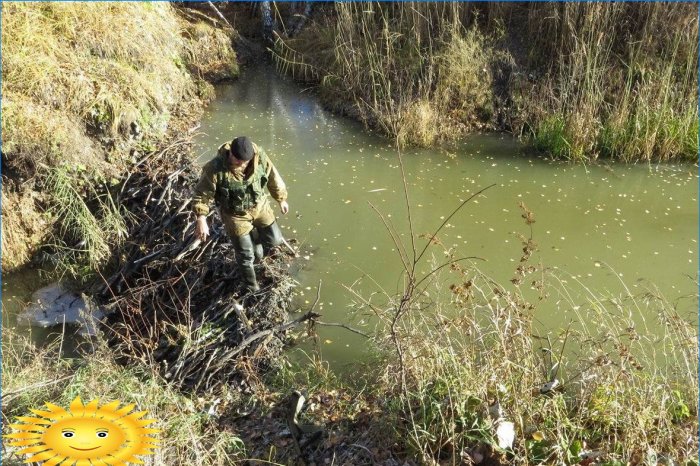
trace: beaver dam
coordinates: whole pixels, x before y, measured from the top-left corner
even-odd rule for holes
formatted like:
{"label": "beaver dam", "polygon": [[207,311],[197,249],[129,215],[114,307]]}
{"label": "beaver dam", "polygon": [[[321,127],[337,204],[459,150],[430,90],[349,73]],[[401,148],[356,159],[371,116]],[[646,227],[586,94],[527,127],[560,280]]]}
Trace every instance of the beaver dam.
{"label": "beaver dam", "polygon": [[180,387],[195,390],[209,390],[244,379],[239,374],[253,368],[269,367],[280,354],[286,330],[313,315],[309,313],[295,322],[286,323],[293,281],[285,272],[290,260],[289,253],[279,251],[256,264],[261,283],[261,292],[246,297],[240,285],[239,271],[234,262],[234,250],[219,221],[215,221],[211,237],[203,243],[193,237],[194,221],[190,212],[191,188],[197,180],[198,171],[182,148],[186,141],[177,141],[165,149],[147,156],[137,162],[117,187],[116,202],[128,210],[129,228],[128,241],[118,254],[116,272],[99,285],[96,295],[110,313],[106,324],[108,339],[120,360],[146,363],[159,369],[163,377]]}

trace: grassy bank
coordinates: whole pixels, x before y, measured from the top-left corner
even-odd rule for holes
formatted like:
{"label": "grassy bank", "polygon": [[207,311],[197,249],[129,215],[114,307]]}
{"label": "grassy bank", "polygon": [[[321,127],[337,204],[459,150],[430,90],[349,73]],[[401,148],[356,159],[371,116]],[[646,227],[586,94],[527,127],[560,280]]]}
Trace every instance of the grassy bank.
{"label": "grassy bank", "polygon": [[[471,464],[573,464],[590,465],[660,464],[697,465],[698,351],[696,317],[676,310],[697,307],[697,295],[681,298],[689,302],[670,302],[652,287],[633,295],[620,279],[620,292],[601,292],[533,263],[534,243],[525,240],[526,257],[508,285],[498,284],[472,266],[443,267],[441,277],[425,281],[406,270],[406,288],[400,296],[385,296],[388,305],[378,306],[377,294],[369,302],[358,296],[358,309],[374,311],[380,324],[373,339],[374,359],[357,364],[352,378],[340,380],[313,354],[306,363],[282,364],[271,374],[249,373],[247,394],[234,390],[188,395],[175,391],[146,364],[125,368],[115,362],[113,353],[98,339],[83,360],[74,361],[58,358],[60,342],[39,351],[11,330],[3,338],[3,413],[6,421],[48,401],[64,406],[76,396],[133,402],[159,422],[163,446],[154,457],[146,457],[147,464],[245,464],[250,459],[279,464],[300,464],[287,424],[289,396],[293,390],[305,391],[308,401],[299,421],[324,427],[322,437],[301,452],[303,461],[319,464]],[[569,322],[557,333],[546,336],[535,323],[540,313],[553,308]],[[513,446],[499,447],[499,430],[504,425],[513,429]],[[443,292],[449,282],[453,301],[437,306],[434,296]],[[218,398],[216,417],[206,414]]]}
{"label": "grassy bank", "polygon": [[505,129],[525,138],[536,148],[554,157],[583,161],[605,157],[628,162],[678,160],[696,161],[698,152],[697,74],[698,36],[697,9],[694,4],[490,3],[479,4],[401,3],[341,3],[315,10],[314,22],[297,37],[276,41],[276,58],[280,69],[302,80],[316,83],[327,104],[381,130],[401,144],[432,145],[456,139],[468,131],[484,129]]}
{"label": "grassy bank", "polygon": [[[452,464],[490,456],[508,464],[588,464],[587,454],[598,464],[697,464],[697,328],[691,316],[681,316],[655,289],[636,296],[597,293],[552,275],[544,278],[541,298],[516,288],[499,286],[473,269],[457,269],[454,291],[457,314],[448,306],[425,312],[425,298],[414,297],[395,329],[400,338],[386,342],[386,347],[401,348],[404,357],[396,357],[387,371],[386,382],[396,397],[398,436],[407,439],[407,449],[426,463]],[[548,338],[540,337],[535,322],[539,309],[555,307],[570,318],[570,324]],[[514,441],[511,448],[499,448],[499,423],[512,422]],[[492,409],[498,404],[502,419],[494,418]],[[395,374],[404,372],[405,386]]]}
{"label": "grassy bank", "polygon": [[[157,419],[162,446],[154,455],[142,457],[146,464],[156,465],[169,464],[183,464],[204,465],[227,464],[241,455],[243,445],[239,438],[230,432],[219,430],[216,419],[206,413],[213,399],[186,397],[171,388],[149,368],[145,366],[126,368],[116,363],[112,352],[99,340],[94,340],[93,346],[83,359],[77,360],[60,358],[60,340],[40,350],[17,331],[5,328],[3,332],[3,357],[2,362],[3,384],[3,434],[10,433],[7,424],[16,421],[14,417],[31,415],[29,409],[43,409],[46,401],[67,408],[77,395],[85,402],[98,398],[101,405],[117,399],[124,404],[135,403],[139,410],[148,410],[148,418]],[[3,463],[21,465],[23,459],[12,454],[12,450],[3,449]]]}
{"label": "grassy bank", "polygon": [[[54,255],[89,256],[83,260],[92,270],[119,238],[115,231],[98,226],[113,218],[114,209],[101,209],[111,201],[107,195],[111,177],[140,158],[139,154],[156,146],[168,132],[178,132],[177,123],[196,115],[203,101],[212,96],[212,87],[207,81],[234,77],[238,71],[230,34],[215,28],[207,21],[187,21],[168,3],[17,3],[2,5],[2,159],[3,271],[8,271],[27,262],[41,243],[48,242],[57,246]],[[86,199],[93,197],[93,189],[99,193],[98,206],[86,205]],[[60,232],[53,226],[65,221]]]}
{"label": "grassy bank", "polygon": [[[385,424],[395,426],[393,440],[403,447],[402,452],[424,464],[557,464],[697,464],[698,363],[697,292],[670,302],[651,283],[635,294],[613,270],[605,271],[617,278],[619,292],[592,290],[574,277],[552,270],[537,262],[538,245],[531,235],[520,235],[523,250],[509,284],[497,283],[472,264],[465,263],[454,249],[444,248],[435,234],[424,247],[420,240],[411,245],[396,244],[404,267],[403,292],[397,296],[385,295],[389,305],[377,305],[376,297],[369,300],[357,295],[359,309],[373,311],[382,325],[377,343],[387,357],[376,382],[390,418]],[[427,258],[431,242],[437,249],[430,273],[419,273],[417,265]],[[563,319],[557,330],[551,333],[552,324],[537,323],[542,314]],[[534,214],[521,204],[526,225],[534,224]],[[452,298],[449,302],[437,298],[448,282]]]}

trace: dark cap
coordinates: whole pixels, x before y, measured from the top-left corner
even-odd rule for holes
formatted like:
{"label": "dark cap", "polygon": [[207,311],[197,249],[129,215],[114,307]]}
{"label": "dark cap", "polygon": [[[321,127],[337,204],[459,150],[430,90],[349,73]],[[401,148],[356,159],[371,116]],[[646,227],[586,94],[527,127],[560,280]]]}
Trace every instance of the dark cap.
{"label": "dark cap", "polygon": [[237,159],[247,161],[251,160],[254,156],[255,152],[252,141],[247,137],[238,137],[233,140],[230,145],[232,153]]}

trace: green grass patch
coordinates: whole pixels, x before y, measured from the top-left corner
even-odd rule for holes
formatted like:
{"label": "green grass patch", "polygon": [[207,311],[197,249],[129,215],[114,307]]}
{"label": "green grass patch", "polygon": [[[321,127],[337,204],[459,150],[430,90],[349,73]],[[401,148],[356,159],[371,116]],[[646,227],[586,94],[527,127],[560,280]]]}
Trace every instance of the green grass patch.
{"label": "green grass patch", "polygon": [[556,158],[571,160],[579,160],[583,158],[583,154],[580,147],[572,146],[573,139],[568,133],[568,128],[565,119],[560,116],[550,116],[541,121],[533,132],[532,141],[534,148],[540,151],[551,155]]}
{"label": "green grass patch", "polygon": [[47,214],[53,218],[56,227],[46,247],[48,260],[52,263],[51,273],[53,278],[61,278],[65,276],[82,281],[90,280],[99,269],[104,266],[113,251],[127,238],[126,217],[127,213],[116,205],[106,181],[99,173],[88,172],[84,166],[51,168],[45,182],[45,191],[49,200]]}

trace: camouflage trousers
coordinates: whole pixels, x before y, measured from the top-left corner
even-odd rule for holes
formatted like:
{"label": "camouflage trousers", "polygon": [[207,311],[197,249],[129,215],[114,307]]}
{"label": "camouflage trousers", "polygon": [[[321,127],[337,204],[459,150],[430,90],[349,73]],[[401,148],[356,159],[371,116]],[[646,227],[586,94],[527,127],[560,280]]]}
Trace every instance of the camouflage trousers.
{"label": "camouflage trousers", "polygon": [[249,210],[243,215],[237,215],[221,212],[221,215],[225,230],[230,237],[240,237],[248,234],[252,231],[253,227],[260,228],[268,226],[275,222],[275,216],[266,197],[253,208]]}

